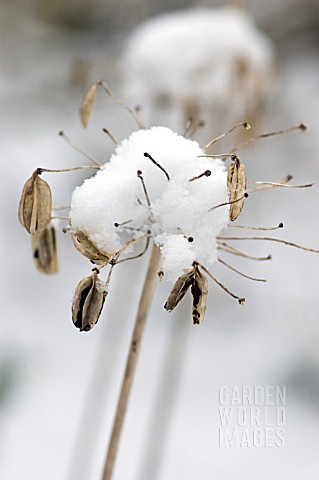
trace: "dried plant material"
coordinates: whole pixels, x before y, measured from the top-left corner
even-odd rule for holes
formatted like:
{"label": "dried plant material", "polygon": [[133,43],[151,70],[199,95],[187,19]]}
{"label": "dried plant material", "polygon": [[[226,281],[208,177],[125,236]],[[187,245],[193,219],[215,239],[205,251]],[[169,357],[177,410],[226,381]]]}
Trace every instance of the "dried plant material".
{"label": "dried plant material", "polygon": [[49,223],[51,218],[52,202],[52,197],[50,188],[47,182],[40,178],[39,168],[32,175],[30,179],[25,183],[20,201],[19,210],[19,219],[22,224],[30,234],[43,231]]}
{"label": "dried plant material", "polygon": [[158,277],[160,282],[162,282],[164,275],[164,270],[161,268],[157,273]]}
{"label": "dried plant material", "polygon": [[84,156],[89,160],[95,165],[99,167],[101,166],[101,163],[97,160],[90,154],[84,150],[76,144],[61,130],[59,133],[59,136],[62,137],[65,142],[74,149]]}
{"label": "dried plant material", "polygon": [[308,126],[303,123],[300,123],[300,124],[276,131],[258,135],[253,137],[251,137],[235,146],[235,147],[231,149],[231,153],[233,153],[237,151],[243,147],[257,140],[270,137],[277,136],[289,133],[296,130],[300,130],[304,132],[308,130]]}
{"label": "dried plant material", "polygon": [[242,126],[247,130],[249,130],[251,127],[249,123],[245,122],[241,122],[235,125],[227,131],[215,138],[208,143],[203,147],[204,152],[205,151],[211,147],[211,146],[227,136],[231,133],[236,129],[241,126]]}
{"label": "dried plant material", "polygon": [[[119,260],[117,260],[119,254],[117,254],[115,260],[114,265],[117,264],[118,264],[132,260],[142,257],[146,252],[148,249],[150,241],[150,236],[148,233],[147,235],[142,237],[138,239],[135,239],[137,242],[144,238],[146,238],[146,241],[143,250],[139,253],[130,257],[127,257],[123,259]],[[128,242],[131,244],[132,244],[132,242]]]}
{"label": "dried plant material", "polygon": [[244,305],[245,303],[245,299],[244,297],[240,297],[236,295],[232,292],[215,277],[208,269],[201,264],[198,263],[197,265],[211,278],[227,293],[232,297],[236,299],[240,305]]}
{"label": "dried plant material", "polygon": [[246,191],[246,180],[245,167],[236,156],[234,160],[228,167],[227,185],[229,196],[230,202],[232,202],[230,205],[230,220],[233,221],[238,217],[242,210],[244,205],[244,198]]}
{"label": "dried plant material", "polygon": [[85,278],[80,281],[76,288],[72,304],[72,320],[76,328],[78,328],[82,331],[90,331],[98,321],[102,310],[107,292],[103,283],[99,280],[96,269],[94,270],[91,276]]}
{"label": "dried plant material", "polygon": [[72,237],[73,243],[76,249],[93,263],[97,265],[108,264],[111,258],[111,255],[101,251],[97,248],[93,242],[89,240],[87,236],[82,232],[77,232],[72,233]]}
{"label": "dried plant material", "polygon": [[242,272],[233,267],[220,258],[219,257],[218,261],[225,266],[236,273],[243,277],[254,281],[261,282],[266,282],[267,280],[263,278],[259,278],[255,277],[245,274]]}
{"label": "dried plant material", "polygon": [[193,321],[194,325],[199,324],[203,322],[206,310],[207,303],[208,289],[208,281],[206,276],[202,273],[201,273],[197,267],[195,267],[195,272],[194,279],[193,283],[191,287],[191,291],[193,298],[193,304],[192,311]]}
{"label": "dried plant material", "polygon": [[284,225],[281,221],[277,226],[273,227],[258,227],[239,225],[233,225],[229,224],[228,227],[233,228],[247,229],[251,230],[266,231],[271,231],[280,229],[284,227]]}
{"label": "dried plant material", "polygon": [[154,159],[149,153],[145,152],[144,155],[144,157],[149,158],[153,164],[157,166],[164,174],[166,177],[168,181],[170,181],[170,177],[167,171],[155,160]]}
{"label": "dried plant material", "polygon": [[195,270],[192,268],[178,278],[169,296],[167,301],[163,307],[169,312],[171,312],[183,298],[189,288],[193,283],[195,275]]}
{"label": "dried plant material", "polygon": [[268,237],[215,237],[219,240],[255,240],[270,241],[284,244],[285,245],[290,246],[307,251],[317,253],[319,253],[319,250],[317,249],[308,248],[297,244],[295,243],[280,239]]}
{"label": "dried plant material", "polygon": [[308,188],[313,186],[315,184],[313,183],[301,185],[288,185],[284,183],[273,182],[267,181],[257,181],[253,183],[256,185],[264,185],[274,187],[294,188]]}
{"label": "dried plant material", "polygon": [[267,261],[272,259],[272,255],[262,256],[256,256],[250,255],[235,248],[224,242],[217,242],[218,247],[216,248],[220,251],[223,251],[230,254],[244,258],[252,260],[261,261]]}
{"label": "dried plant material", "polygon": [[36,268],[42,273],[49,275],[57,273],[59,270],[59,263],[56,239],[56,234],[55,229],[51,224],[42,231],[36,233],[32,235],[32,248],[33,256]]}
{"label": "dried plant material", "polygon": [[83,126],[86,128],[89,122],[96,103],[96,98],[99,86],[98,84],[93,84],[95,85],[90,86],[85,93],[82,99],[80,107],[80,118]]}
{"label": "dried plant material", "polygon": [[110,132],[108,129],[104,128],[102,128],[102,130],[111,140],[114,145],[117,146],[119,143],[115,138]]}
{"label": "dried plant material", "polygon": [[[256,187],[255,187],[248,190],[248,194],[249,193],[266,190],[277,188],[272,185],[264,185]],[[292,180],[293,178],[294,177],[290,174],[288,174],[288,175],[277,182],[275,183],[286,184]],[[249,182],[248,185],[255,185],[255,182]]]}
{"label": "dried plant material", "polygon": [[215,205],[208,210],[208,212],[212,211],[216,209],[227,205],[231,205],[235,203],[243,201],[246,197],[247,199],[249,195],[246,191],[243,196],[236,199],[236,200],[225,202]]}
{"label": "dried plant material", "polygon": [[137,113],[139,113],[139,108],[135,111],[113,93],[106,82],[104,80],[100,80],[97,85],[98,87],[102,87],[105,91],[116,103],[120,105],[128,111],[136,123],[139,129],[144,129],[144,125],[140,118],[138,117]]}
{"label": "dried plant material", "polygon": [[211,175],[211,171],[207,169],[207,170],[199,175],[192,177],[189,181],[189,182],[193,182],[193,181],[201,178],[205,176],[206,177],[212,176]]}

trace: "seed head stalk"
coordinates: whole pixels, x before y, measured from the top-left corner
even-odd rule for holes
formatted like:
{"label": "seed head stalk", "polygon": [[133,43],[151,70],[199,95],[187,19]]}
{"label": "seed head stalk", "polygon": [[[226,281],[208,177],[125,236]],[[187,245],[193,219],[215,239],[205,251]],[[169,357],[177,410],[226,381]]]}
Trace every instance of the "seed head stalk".
{"label": "seed head stalk", "polygon": [[143,336],[145,330],[146,322],[154,294],[156,284],[158,277],[157,273],[160,267],[161,259],[160,248],[154,245],[152,251],[146,276],[138,308],[134,329],[132,336],[125,370],[118,402],[112,431],[109,443],[105,465],[102,480],[111,480],[115,462],[128,403],[135,373]]}

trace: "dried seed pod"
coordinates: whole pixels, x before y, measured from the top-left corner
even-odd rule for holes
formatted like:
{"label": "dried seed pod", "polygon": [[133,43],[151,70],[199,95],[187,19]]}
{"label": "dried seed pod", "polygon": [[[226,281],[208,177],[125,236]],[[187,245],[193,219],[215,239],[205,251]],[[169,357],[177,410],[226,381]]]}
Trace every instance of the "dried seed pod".
{"label": "dried seed pod", "polygon": [[72,233],[72,237],[73,243],[76,249],[93,263],[97,265],[107,264],[111,260],[111,255],[100,251],[94,244],[93,242],[89,240],[87,236],[83,233],[78,231],[79,232]]}
{"label": "dried seed pod", "polygon": [[80,281],[76,288],[72,304],[72,320],[76,328],[78,328],[82,331],[90,331],[98,321],[102,310],[107,292],[103,283],[99,280],[96,269],[94,270],[91,276],[85,278]]}
{"label": "dried seed pod", "polygon": [[43,231],[47,226],[51,219],[52,201],[52,197],[50,188],[47,182],[40,178],[38,170],[37,169],[27,181],[24,186],[20,201],[19,210],[19,220],[29,233],[34,234],[34,233]]}
{"label": "dried seed pod", "polygon": [[36,232],[32,237],[32,248],[34,261],[37,269],[42,273],[50,275],[59,272],[59,263],[56,239],[56,235],[55,228],[51,225],[50,225],[40,232]]}
{"label": "dried seed pod", "polygon": [[99,87],[98,84],[93,84],[95,85],[90,86],[85,93],[81,102],[80,109],[80,118],[83,125],[86,128],[89,122],[90,118],[95,106],[97,92]]}
{"label": "dried seed pod", "polygon": [[173,287],[172,291],[171,291],[167,301],[163,307],[169,312],[173,310],[182,299],[193,282],[195,273],[194,268],[191,268],[185,273],[179,277]]}
{"label": "dried seed pod", "polygon": [[194,280],[191,288],[191,292],[193,296],[193,307],[192,311],[193,321],[194,324],[200,324],[204,319],[205,314],[206,310],[208,291],[208,281],[206,276],[195,266],[195,271]]}
{"label": "dried seed pod", "polygon": [[242,210],[244,205],[244,196],[246,192],[246,177],[244,164],[242,164],[238,158],[239,157],[235,157],[233,163],[230,164],[228,168],[227,185],[229,196],[230,203],[230,220],[233,221],[238,217]]}

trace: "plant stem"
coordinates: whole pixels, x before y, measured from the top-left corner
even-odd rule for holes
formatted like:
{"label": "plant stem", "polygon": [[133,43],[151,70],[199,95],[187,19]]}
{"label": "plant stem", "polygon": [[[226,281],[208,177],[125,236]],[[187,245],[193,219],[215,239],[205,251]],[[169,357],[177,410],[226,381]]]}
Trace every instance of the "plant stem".
{"label": "plant stem", "polygon": [[128,402],[136,368],[147,318],[151,304],[157,280],[157,275],[160,265],[161,258],[160,249],[154,244],[152,251],[146,276],[142,293],[140,299],[134,329],[131,340],[130,347],[118,403],[111,436],[108,449],[102,480],[111,480],[114,465],[117,453]]}

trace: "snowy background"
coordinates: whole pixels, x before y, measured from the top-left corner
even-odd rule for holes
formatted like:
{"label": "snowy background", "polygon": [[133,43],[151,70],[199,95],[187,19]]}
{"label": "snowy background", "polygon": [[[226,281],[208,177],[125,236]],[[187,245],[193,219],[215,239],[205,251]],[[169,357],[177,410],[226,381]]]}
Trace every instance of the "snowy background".
{"label": "snowy background", "polygon": [[[98,325],[88,334],[80,334],[71,323],[70,307],[73,290],[80,279],[88,274],[90,266],[73,247],[69,237],[59,233],[61,272],[51,278],[42,276],[33,268],[30,239],[17,220],[18,203],[23,184],[37,166],[56,168],[85,164],[85,160],[65,144],[57,134],[62,129],[75,141],[101,161],[106,161],[114,149],[101,129],[106,126],[119,139],[125,138],[135,127],[130,117],[104,95],[100,95],[96,112],[87,131],[83,131],[78,118],[78,108],[83,91],[90,84],[103,76],[119,96],[124,95],[124,83],[119,62],[128,35],[137,22],[162,11],[189,6],[191,2],[138,0],[134,2],[57,0],[50,2],[1,0],[2,53],[1,88],[2,145],[1,180],[2,315],[0,327],[0,480],[95,480],[100,476],[137,304],[147,260],[122,265],[115,272],[109,297]],[[172,480],[179,476],[185,480],[217,478],[223,480],[259,479],[316,480],[319,474],[318,449],[319,408],[318,299],[317,279],[319,256],[280,245],[259,243],[239,245],[243,250],[259,254],[273,254],[273,261],[256,263],[238,259],[232,262],[249,274],[268,277],[268,284],[255,284],[217,266],[214,271],[232,289],[247,299],[245,307],[241,307],[211,283],[207,315],[204,324],[198,328],[191,326],[189,297],[170,316],[162,309],[171,285],[164,282],[157,289],[141,355],[115,472],[114,480]],[[271,37],[277,46],[280,87],[263,120],[263,131],[271,131],[304,121],[310,131],[262,141],[242,151],[241,155],[251,179],[277,180],[290,172],[297,183],[317,182],[311,190],[281,190],[257,194],[246,205],[240,223],[262,225],[286,224],[280,237],[315,248],[319,247],[319,223],[316,206],[319,200],[318,159],[319,10],[317,1],[290,0],[265,2],[252,0],[246,4],[258,23]],[[285,444],[284,448],[218,448],[218,389],[223,386],[287,385]],[[68,204],[71,191],[85,178],[81,172],[47,176],[53,191],[53,203]],[[205,130],[202,134],[207,140],[220,133]]]}

